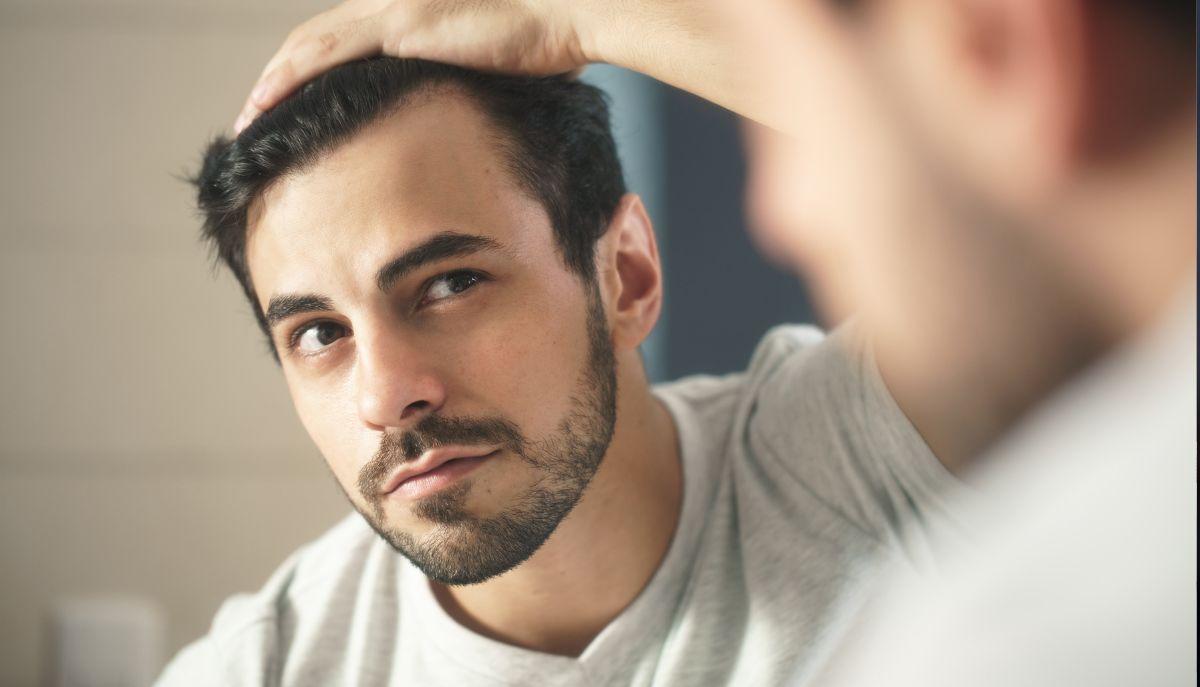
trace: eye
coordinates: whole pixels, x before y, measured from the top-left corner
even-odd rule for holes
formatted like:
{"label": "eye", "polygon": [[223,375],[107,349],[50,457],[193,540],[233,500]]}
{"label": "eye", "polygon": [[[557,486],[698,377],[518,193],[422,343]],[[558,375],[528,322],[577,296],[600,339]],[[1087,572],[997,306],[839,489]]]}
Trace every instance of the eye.
{"label": "eye", "polygon": [[347,330],[344,326],[330,321],[320,321],[304,326],[293,335],[292,347],[304,353],[310,354],[319,352],[326,347],[347,334]]}
{"label": "eye", "polygon": [[483,276],[475,271],[459,270],[435,277],[427,287],[423,301],[427,303],[440,301],[460,294],[470,289],[483,280]]}

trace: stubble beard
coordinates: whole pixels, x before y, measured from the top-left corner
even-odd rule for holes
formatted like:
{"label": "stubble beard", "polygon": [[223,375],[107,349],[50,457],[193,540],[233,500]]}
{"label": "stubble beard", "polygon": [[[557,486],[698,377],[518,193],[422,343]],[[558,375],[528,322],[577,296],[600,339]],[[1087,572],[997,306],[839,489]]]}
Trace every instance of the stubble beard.
{"label": "stubble beard", "polygon": [[[369,505],[365,508],[350,499],[362,516],[381,537],[433,581],[448,585],[478,584],[515,568],[535,553],[580,500],[607,451],[615,428],[617,383],[615,359],[597,286],[593,283],[588,301],[588,323],[589,356],[570,401],[570,407],[552,435],[532,442],[524,437],[514,423],[500,418],[443,418],[432,415],[404,434],[385,438],[378,454],[360,473],[358,489]],[[413,503],[412,514],[433,525],[430,532],[420,536],[387,525],[382,502],[375,485],[399,463],[417,458],[427,447],[458,443],[498,443],[508,452],[520,458],[538,473],[536,481],[495,515],[484,517],[473,514],[467,506],[474,482],[469,478]]]}

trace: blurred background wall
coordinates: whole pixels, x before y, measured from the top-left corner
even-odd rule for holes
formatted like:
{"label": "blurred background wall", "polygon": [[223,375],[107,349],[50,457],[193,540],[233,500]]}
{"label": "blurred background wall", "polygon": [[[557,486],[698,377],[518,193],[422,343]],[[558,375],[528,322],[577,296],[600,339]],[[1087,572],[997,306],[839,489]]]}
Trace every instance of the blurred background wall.
{"label": "blurred background wall", "polygon": [[[63,641],[89,633],[114,661],[140,628],[153,669],[207,627],[222,598],[258,588],[286,555],[346,513],[349,508],[294,416],[281,378],[263,347],[247,305],[229,275],[215,271],[198,237],[191,192],[180,178],[192,171],[204,140],[228,127],[252,81],[291,27],[329,4],[312,0],[172,0],[1,0],[0,25],[0,316],[9,329],[0,346],[0,685],[46,685]],[[616,128],[632,189],[642,193],[657,225],[667,277],[665,318],[645,350],[654,379],[741,369],[761,334],[773,323],[813,319],[799,285],[758,258],[744,231],[737,125],[731,114],[622,70],[598,66],[585,75],[612,93]]]}

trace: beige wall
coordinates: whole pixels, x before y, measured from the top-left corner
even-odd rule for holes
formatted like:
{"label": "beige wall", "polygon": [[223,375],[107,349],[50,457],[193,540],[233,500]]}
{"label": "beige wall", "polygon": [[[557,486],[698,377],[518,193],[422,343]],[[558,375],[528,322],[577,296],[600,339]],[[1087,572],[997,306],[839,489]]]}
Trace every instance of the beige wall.
{"label": "beige wall", "polygon": [[142,594],[164,605],[168,620],[168,654],[204,631],[221,599],[236,591],[256,589],[287,553],[347,511],[345,502],[293,415],[281,378],[263,349],[249,311],[228,275],[213,276],[206,251],[199,245],[190,190],[175,177],[192,170],[204,139],[229,125],[253,78],[291,26],[326,3],[293,1],[3,0],[0,7],[0,317],[6,329],[0,348],[0,685],[38,685],[46,658],[45,619],[52,601],[67,596],[116,593]]}

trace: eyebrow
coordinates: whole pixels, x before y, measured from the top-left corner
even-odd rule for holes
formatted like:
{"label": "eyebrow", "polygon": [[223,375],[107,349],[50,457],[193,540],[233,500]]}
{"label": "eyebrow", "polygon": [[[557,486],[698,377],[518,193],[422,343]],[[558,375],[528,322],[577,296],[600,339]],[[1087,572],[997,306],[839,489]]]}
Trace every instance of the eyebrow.
{"label": "eyebrow", "polygon": [[434,236],[389,262],[377,272],[376,283],[380,291],[385,292],[390,291],[397,281],[413,271],[427,264],[452,257],[459,257],[488,250],[497,250],[501,248],[498,242],[488,237],[478,235],[453,232],[444,232]]}
{"label": "eyebrow", "polygon": [[[392,260],[380,269],[376,276],[376,283],[380,291],[387,292],[402,278],[417,269],[427,264],[452,257],[458,257],[488,250],[499,250],[502,246],[495,240],[484,236],[454,232],[444,232],[434,236]],[[288,318],[301,313],[329,311],[334,309],[330,298],[316,294],[285,294],[272,297],[265,312],[266,322],[271,327]]]}
{"label": "eyebrow", "polygon": [[294,315],[302,313],[320,311],[332,311],[332,301],[327,297],[311,294],[305,295],[283,295],[272,297],[269,302],[265,315],[268,325],[273,326]]}

